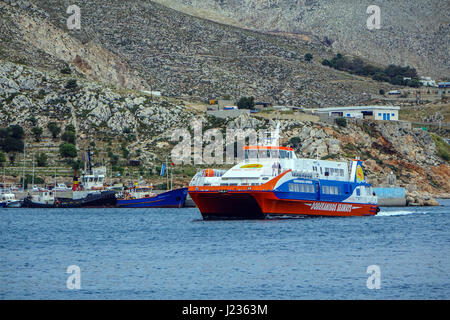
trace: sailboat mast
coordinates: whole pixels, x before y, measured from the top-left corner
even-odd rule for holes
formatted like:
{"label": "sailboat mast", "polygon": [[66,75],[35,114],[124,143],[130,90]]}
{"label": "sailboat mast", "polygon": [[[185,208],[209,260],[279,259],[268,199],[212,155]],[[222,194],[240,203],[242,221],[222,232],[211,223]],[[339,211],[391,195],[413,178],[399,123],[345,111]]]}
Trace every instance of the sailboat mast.
{"label": "sailboat mast", "polygon": [[23,180],[22,189],[25,190],[25,165],[26,149],[26,143],[24,143],[24,147],[23,162]]}

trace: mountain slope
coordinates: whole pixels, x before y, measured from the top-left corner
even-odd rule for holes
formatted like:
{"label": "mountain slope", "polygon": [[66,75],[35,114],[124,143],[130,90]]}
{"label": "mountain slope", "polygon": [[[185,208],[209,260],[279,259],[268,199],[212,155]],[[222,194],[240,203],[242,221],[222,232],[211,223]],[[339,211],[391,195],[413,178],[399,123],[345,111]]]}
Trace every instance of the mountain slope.
{"label": "mountain slope", "polygon": [[[450,2],[443,0],[421,0],[417,1],[401,0],[358,1],[352,0],[218,0],[155,0],[158,2],[184,12],[209,19],[261,31],[277,31],[293,33],[304,33],[315,36],[329,43],[336,50],[362,56],[381,64],[393,64],[416,66],[420,74],[438,77],[450,76],[450,59],[449,55],[450,39]],[[368,30],[365,24],[369,15],[365,11],[369,5],[378,5],[381,11],[381,30]]]}
{"label": "mountain slope", "polygon": [[[69,31],[66,26],[68,2],[61,0],[36,1],[23,6],[12,6],[0,1],[0,15],[10,31],[1,35],[6,48],[1,50],[5,60],[20,53],[22,59],[28,64],[41,66],[44,62],[56,70],[66,62],[86,77],[124,88],[151,88],[161,90],[166,96],[185,97],[205,100],[209,98],[230,95],[235,98],[254,95],[259,100],[267,100],[278,104],[299,105],[308,107],[365,103],[378,95],[379,89],[390,89],[390,85],[351,75],[320,65],[321,58],[332,56],[330,49],[321,43],[296,37],[271,35],[237,28],[193,17],[168,8],[150,1],[138,1],[128,2],[113,0],[107,2],[82,0],[76,2],[81,8],[81,31]],[[314,55],[314,61],[306,62],[303,57],[308,51]]]}

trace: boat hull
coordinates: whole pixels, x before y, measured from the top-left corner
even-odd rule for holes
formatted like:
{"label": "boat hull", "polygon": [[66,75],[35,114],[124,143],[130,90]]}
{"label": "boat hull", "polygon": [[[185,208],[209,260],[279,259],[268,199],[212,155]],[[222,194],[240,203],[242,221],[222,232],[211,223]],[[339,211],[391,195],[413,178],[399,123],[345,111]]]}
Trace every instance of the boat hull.
{"label": "boat hull", "polygon": [[295,217],[306,216],[334,216],[338,217],[359,216],[371,216],[376,214],[379,210],[378,206],[374,204],[368,204],[311,200],[283,199],[276,196],[274,192],[268,191],[258,191],[254,192],[250,191],[214,191],[210,192],[200,191],[189,191],[189,193],[199,209],[204,219],[263,219],[276,216],[291,216]]}
{"label": "boat hull", "polygon": [[62,208],[95,208],[114,207],[117,202],[115,195],[115,191],[102,191],[98,193],[89,193],[84,197],[79,199],[61,198],[56,199],[55,207]]}
{"label": "boat hull", "polygon": [[13,201],[5,204],[4,207],[7,208],[18,208],[22,207],[23,203],[23,201],[19,200],[15,201]]}
{"label": "boat hull", "polygon": [[54,208],[56,204],[52,203],[40,203],[34,202],[29,198],[28,197],[23,200],[23,207],[28,208]]}
{"label": "boat hull", "polygon": [[183,207],[186,199],[187,193],[187,188],[180,188],[161,193],[151,197],[139,199],[117,199],[117,207],[136,208],[179,208]]}
{"label": "boat hull", "polygon": [[84,197],[79,199],[65,198],[56,198],[54,203],[47,203],[49,204],[33,202],[30,198],[25,198],[24,201],[23,206],[29,208],[94,208],[115,207],[117,200],[115,196],[115,191],[104,191],[96,193],[89,193]]}

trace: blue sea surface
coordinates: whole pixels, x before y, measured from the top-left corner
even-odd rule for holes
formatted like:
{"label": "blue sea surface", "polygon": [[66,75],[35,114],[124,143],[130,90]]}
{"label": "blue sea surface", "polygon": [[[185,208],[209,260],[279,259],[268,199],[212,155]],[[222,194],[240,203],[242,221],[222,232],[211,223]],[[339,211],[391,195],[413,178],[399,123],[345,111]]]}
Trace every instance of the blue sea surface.
{"label": "blue sea surface", "polygon": [[[281,219],[260,221],[203,221],[198,209],[0,209],[0,299],[282,299],[450,299],[450,200],[442,200],[440,207],[385,208],[375,217]],[[65,272],[71,264],[80,267],[80,289],[68,289],[67,280],[72,275]],[[381,285],[380,289],[369,289],[367,268],[373,265],[379,266]]]}

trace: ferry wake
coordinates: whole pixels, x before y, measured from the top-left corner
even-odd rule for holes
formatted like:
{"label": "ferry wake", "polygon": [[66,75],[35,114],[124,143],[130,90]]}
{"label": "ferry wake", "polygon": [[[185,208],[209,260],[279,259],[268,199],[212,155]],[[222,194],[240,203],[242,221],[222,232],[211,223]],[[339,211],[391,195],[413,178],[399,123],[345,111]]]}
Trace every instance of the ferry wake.
{"label": "ferry wake", "polygon": [[348,162],[331,161],[315,159],[297,158],[292,148],[279,146],[279,125],[271,134],[271,138],[263,145],[244,147],[244,160],[228,170],[206,169],[199,171],[193,178],[188,189],[189,194],[201,212],[204,219],[262,219],[279,216],[369,216],[376,215],[379,210],[377,203],[377,198],[370,184],[366,182],[362,162],[359,158]]}

